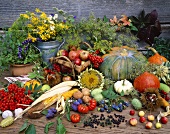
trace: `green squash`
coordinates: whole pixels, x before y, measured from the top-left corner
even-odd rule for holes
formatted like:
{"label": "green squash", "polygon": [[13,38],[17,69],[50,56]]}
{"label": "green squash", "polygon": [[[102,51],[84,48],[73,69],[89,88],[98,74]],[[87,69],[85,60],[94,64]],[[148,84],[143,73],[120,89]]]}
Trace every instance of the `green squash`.
{"label": "green squash", "polygon": [[104,59],[103,63],[101,64],[99,70],[103,73],[106,78],[111,78],[113,80],[119,80],[126,79],[130,79],[130,74],[132,73],[132,69],[133,65],[137,64],[140,65],[145,64],[147,63],[147,59],[143,54],[136,50],[136,49],[125,46],[121,46],[123,47],[113,47],[111,51],[107,54],[103,55],[103,59]]}

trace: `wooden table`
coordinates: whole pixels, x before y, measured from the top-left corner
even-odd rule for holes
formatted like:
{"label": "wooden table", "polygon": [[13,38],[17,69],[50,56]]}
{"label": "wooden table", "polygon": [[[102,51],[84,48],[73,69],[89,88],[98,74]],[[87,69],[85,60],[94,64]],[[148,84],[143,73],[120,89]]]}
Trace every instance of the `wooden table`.
{"label": "wooden table", "polygon": [[[118,112],[114,111],[108,114],[109,113],[103,112],[103,113],[97,111],[97,110],[89,112],[89,114],[82,115],[82,120],[85,118],[89,117],[87,116],[92,116],[92,114],[95,114],[100,116],[102,114],[107,118],[108,115],[112,115],[114,118],[114,114],[119,114],[125,116],[125,120],[127,120],[127,122],[122,122],[118,128],[116,124],[114,128],[114,125],[103,127],[99,125],[97,128],[85,127],[83,127],[83,120],[81,123],[75,124],[68,122],[65,116],[63,116],[62,121],[63,125],[65,126],[67,130],[67,134],[114,134],[159,134],[159,133],[166,134],[170,134],[170,116],[168,116],[169,121],[168,124],[164,125],[163,124],[161,129],[156,129],[155,126],[156,120],[153,121],[153,127],[150,129],[146,129],[145,127],[145,123],[140,123],[138,120],[138,122],[137,126],[133,127],[129,125],[129,119],[132,118],[137,118],[135,119],[139,120],[138,114],[138,112],[137,110],[134,116],[129,115],[129,111],[133,108],[131,106],[129,107],[122,111],[124,112]],[[35,125],[37,134],[44,134],[44,130],[45,124],[47,124],[49,122],[55,122],[55,124],[50,128],[49,133],[50,134],[55,134],[56,132],[56,117],[50,120],[47,120],[45,116],[44,116],[39,119],[29,119],[24,115],[25,116],[21,119],[16,120],[11,126],[5,128],[1,128],[0,126],[0,134],[18,134],[20,128],[23,124],[26,119],[28,119],[29,124],[30,123]],[[164,111],[164,109],[160,108],[155,111],[151,113],[156,116],[159,114],[159,111]],[[9,74],[8,73],[4,73],[6,74],[1,76],[1,81],[5,81],[3,79],[4,76],[9,76]],[[146,118],[148,114],[151,114],[148,112],[147,111],[145,116]],[[0,118],[0,120],[1,122],[2,118]]]}

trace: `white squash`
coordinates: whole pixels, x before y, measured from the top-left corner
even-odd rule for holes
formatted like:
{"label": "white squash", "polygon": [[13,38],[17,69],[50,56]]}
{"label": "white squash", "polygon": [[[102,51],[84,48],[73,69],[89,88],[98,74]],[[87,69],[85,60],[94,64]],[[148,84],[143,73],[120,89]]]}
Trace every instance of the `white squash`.
{"label": "white squash", "polygon": [[121,92],[124,92],[124,95],[129,95],[130,91],[131,93],[133,89],[134,91],[134,88],[131,82],[125,79],[124,80],[118,81],[114,83],[114,88],[117,93],[121,94]]}

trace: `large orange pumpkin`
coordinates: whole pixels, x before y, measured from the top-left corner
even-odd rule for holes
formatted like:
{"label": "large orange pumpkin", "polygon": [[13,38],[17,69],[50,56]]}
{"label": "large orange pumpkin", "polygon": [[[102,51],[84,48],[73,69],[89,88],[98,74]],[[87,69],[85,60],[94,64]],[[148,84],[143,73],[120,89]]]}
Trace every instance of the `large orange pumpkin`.
{"label": "large orange pumpkin", "polygon": [[152,88],[158,89],[160,86],[160,82],[158,78],[158,77],[153,74],[148,72],[144,72],[144,73],[137,77],[135,79],[133,84],[135,89],[142,93],[143,91],[144,93],[145,89]]}

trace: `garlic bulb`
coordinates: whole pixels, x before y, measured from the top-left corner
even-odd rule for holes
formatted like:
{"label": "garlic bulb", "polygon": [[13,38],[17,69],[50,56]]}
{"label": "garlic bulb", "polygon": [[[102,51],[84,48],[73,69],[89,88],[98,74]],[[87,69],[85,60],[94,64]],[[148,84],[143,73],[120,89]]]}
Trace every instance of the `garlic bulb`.
{"label": "garlic bulb", "polygon": [[[18,108],[14,110],[15,116],[16,118],[21,112],[22,114],[23,110],[22,108]],[[19,117],[22,118],[22,117],[23,116]]]}
{"label": "garlic bulb", "polygon": [[13,113],[9,110],[5,110],[2,114],[2,118],[4,118],[4,119],[8,117],[9,116],[13,117]]}

